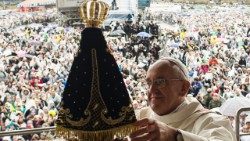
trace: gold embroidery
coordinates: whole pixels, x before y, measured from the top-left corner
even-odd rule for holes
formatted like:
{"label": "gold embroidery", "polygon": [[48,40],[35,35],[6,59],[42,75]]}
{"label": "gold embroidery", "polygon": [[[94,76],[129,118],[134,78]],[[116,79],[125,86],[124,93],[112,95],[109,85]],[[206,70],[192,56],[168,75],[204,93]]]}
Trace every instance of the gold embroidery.
{"label": "gold embroidery", "polygon": [[128,107],[123,106],[120,113],[119,114],[120,118],[116,119],[112,119],[112,117],[110,117],[106,118],[105,115],[107,112],[108,111],[102,111],[101,114],[101,119],[106,123],[110,125],[114,125],[119,123],[123,121],[125,118],[127,114],[128,113],[133,111],[133,108],[128,106]]}
{"label": "gold embroidery", "polygon": [[70,110],[68,109],[60,108],[59,111],[58,117],[56,123],[58,124],[62,124],[66,123],[66,118],[70,112]]}
{"label": "gold embroidery", "polygon": [[78,127],[86,125],[90,120],[91,118],[91,114],[87,109],[84,113],[86,117],[87,115],[87,118],[86,119],[82,118],[78,121],[74,121],[68,118],[66,118],[66,121],[72,125],[75,126],[80,126]]}
{"label": "gold embroidery", "polygon": [[72,116],[74,115],[70,114],[70,109],[66,108],[68,109],[60,108],[58,117],[57,122],[57,124],[63,125],[67,125],[68,122],[71,125],[81,127],[79,126],[83,126],[85,125],[90,121],[91,117],[91,113],[87,110],[84,112],[85,118],[87,115],[87,118],[85,119],[82,118],[78,121],[70,120],[74,117]]}

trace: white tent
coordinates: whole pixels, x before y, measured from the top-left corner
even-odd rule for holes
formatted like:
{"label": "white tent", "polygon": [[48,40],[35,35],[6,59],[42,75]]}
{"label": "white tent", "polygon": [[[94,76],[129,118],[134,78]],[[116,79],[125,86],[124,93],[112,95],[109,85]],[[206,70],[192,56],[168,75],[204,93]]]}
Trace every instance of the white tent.
{"label": "white tent", "polygon": [[35,7],[42,6],[51,5],[55,5],[56,4],[56,0],[26,0],[22,2],[17,5],[17,7]]}

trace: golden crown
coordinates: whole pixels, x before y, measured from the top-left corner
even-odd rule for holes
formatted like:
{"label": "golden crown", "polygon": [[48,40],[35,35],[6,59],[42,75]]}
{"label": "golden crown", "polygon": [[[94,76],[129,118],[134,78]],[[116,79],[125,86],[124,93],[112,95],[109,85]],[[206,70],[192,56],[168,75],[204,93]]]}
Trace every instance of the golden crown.
{"label": "golden crown", "polygon": [[106,3],[102,1],[94,0],[89,0],[91,1],[84,2],[81,4],[80,9],[80,14],[83,21],[86,25],[88,27],[99,27],[106,18],[108,13],[109,7],[110,6]]}

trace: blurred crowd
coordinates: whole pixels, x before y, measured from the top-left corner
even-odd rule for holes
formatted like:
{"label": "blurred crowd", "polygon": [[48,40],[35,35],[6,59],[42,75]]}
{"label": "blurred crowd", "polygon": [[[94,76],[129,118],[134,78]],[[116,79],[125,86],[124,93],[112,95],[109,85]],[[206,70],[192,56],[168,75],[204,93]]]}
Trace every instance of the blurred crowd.
{"label": "blurred crowd", "polygon": [[[146,72],[150,64],[161,57],[168,56],[180,59],[188,68],[191,85],[189,95],[196,97],[207,109],[214,109],[220,107],[228,98],[239,97],[250,98],[250,17],[247,13],[244,8],[238,9],[238,7],[214,7],[216,8],[205,9],[198,12],[194,9],[179,13],[151,13],[148,11],[138,15],[138,20],[134,22],[113,22],[108,29],[104,31],[108,46],[111,50],[124,77],[124,81],[132,100],[134,108],[137,109],[147,106],[147,94],[145,78]],[[53,126],[57,115],[57,110],[61,99],[61,95],[69,73],[70,68],[79,46],[80,34],[83,29],[81,26],[64,26],[57,24],[58,15],[55,10],[48,10],[47,12],[19,13],[13,11],[4,15],[0,15],[0,109],[0,131],[6,131]],[[26,136],[15,136],[12,141],[25,140],[45,140],[53,137],[46,134],[37,134]],[[242,124],[242,128],[248,126],[242,131],[249,131],[249,122]],[[234,118],[236,115],[225,115]],[[117,31],[120,31],[119,34],[112,34]],[[9,136],[5,140],[12,140]]]}

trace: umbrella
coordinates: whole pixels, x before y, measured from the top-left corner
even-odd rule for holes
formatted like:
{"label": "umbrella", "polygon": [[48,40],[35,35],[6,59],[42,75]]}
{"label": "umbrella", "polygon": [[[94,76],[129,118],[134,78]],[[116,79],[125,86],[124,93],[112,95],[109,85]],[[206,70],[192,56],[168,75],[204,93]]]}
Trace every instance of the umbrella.
{"label": "umbrella", "polygon": [[34,45],[41,45],[43,43],[41,41],[31,40],[30,39],[29,44]]}
{"label": "umbrella", "polygon": [[20,57],[25,57],[26,55],[26,51],[20,50],[16,52],[17,56]]}
{"label": "umbrella", "polygon": [[137,36],[144,37],[151,37],[151,35],[149,33],[145,32],[141,32],[137,34]]}
{"label": "umbrella", "polygon": [[181,45],[178,43],[171,43],[173,44],[169,44],[169,46],[175,48],[177,48]]}
{"label": "umbrella", "polygon": [[122,30],[114,30],[116,31],[112,31],[108,36],[121,36],[127,34]]}
{"label": "umbrella", "polygon": [[8,49],[6,49],[2,54],[2,55],[7,56],[11,55],[12,54],[12,50]]}
{"label": "umbrella", "polygon": [[220,42],[225,43],[226,44],[230,42],[230,40],[226,38],[218,38]]}
{"label": "umbrella", "polygon": [[0,71],[0,80],[3,79],[7,78],[6,77],[6,75],[4,71]]}
{"label": "umbrella", "polygon": [[230,98],[225,101],[219,109],[222,114],[226,116],[236,116],[237,112],[242,108],[250,107],[250,99],[249,99],[245,97],[233,97],[235,98]]}
{"label": "umbrella", "polygon": [[85,25],[81,22],[75,22],[72,24],[77,26],[78,25]]}

